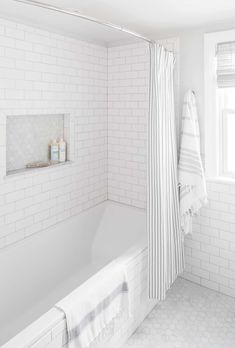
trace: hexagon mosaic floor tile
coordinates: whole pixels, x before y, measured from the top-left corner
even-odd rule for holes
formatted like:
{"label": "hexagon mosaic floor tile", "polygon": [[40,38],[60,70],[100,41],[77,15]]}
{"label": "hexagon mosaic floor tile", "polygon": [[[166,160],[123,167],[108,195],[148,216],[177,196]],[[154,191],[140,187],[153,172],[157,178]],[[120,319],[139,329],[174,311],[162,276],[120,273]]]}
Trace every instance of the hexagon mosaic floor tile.
{"label": "hexagon mosaic floor tile", "polygon": [[166,300],[158,304],[128,341],[123,348],[235,348],[235,298],[227,296],[179,278],[168,293]]}

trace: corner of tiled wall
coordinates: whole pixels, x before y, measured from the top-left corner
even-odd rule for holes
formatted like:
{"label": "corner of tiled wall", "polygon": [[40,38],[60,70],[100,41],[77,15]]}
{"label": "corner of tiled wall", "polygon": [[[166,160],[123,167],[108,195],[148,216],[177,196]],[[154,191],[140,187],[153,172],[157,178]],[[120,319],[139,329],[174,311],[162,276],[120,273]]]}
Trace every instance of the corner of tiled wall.
{"label": "corner of tiled wall", "polygon": [[145,207],[146,199],[146,134],[148,103],[148,87],[149,57],[148,44],[142,43],[131,44],[115,47],[108,48],[108,153],[108,195],[109,199],[123,203],[143,208]]}
{"label": "corner of tiled wall", "polygon": [[[138,43],[108,48],[108,195],[109,199],[141,208],[146,208],[146,168],[147,146],[147,128],[148,106],[149,100],[148,96],[149,80],[149,49],[148,44],[142,42]],[[176,94],[175,98],[176,104],[177,126],[178,128],[179,110],[178,96],[179,90],[179,38],[172,38],[165,40],[159,40],[159,43],[175,54],[176,58],[175,80]]]}
{"label": "corner of tiled wall", "polygon": [[185,243],[186,261],[186,269],[183,277],[187,279],[212,289],[226,294],[235,297],[235,207],[235,184],[231,183],[224,183],[217,181],[211,181],[207,180],[208,198],[208,204],[201,210],[200,215],[194,219],[193,228],[193,232],[191,236],[186,237]]}
{"label": "corner of tiled wall", "polygon": [[32,234],[47,228],[107,199],[107,48],[102,46],[84,42],[25,25],[6,20],[0,18],[0,108],[7,115],[36,115],[59,114],[70,115],[70,158],[73,163],[56,169],[50,168],[39,171],[6,177],[6,133],[6,124],[5,115],[0,114],[0,242],[0,249],[23,239]]}

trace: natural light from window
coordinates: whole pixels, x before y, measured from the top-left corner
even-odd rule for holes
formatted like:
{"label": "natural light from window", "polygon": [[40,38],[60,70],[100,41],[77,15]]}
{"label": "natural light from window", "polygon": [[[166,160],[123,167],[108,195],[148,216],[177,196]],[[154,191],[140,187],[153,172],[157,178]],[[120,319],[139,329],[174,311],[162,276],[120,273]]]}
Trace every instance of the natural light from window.
{"label": "natural light from window", "polygon": [[218,88],[217,94],[218,98],[218,109],[220,121],[220,146],[221,150],[220,155],[221,159],[220,161],[221,171],[221,175],[235,176],[235,88]]}
{"label": "natural light from window", "polygon": [[205,92],[205,170],[207,178],[223,180],[235,180],[235,30],[212,33],[205,34],[204,43],[204,70]]}
{"label": "natural light from window", "polygon": [[227,164],[228,172],[234,173],[235,175],[235,110],[233,113],[229,113],[227,116],[227,139],[226,143],[227,159]]}

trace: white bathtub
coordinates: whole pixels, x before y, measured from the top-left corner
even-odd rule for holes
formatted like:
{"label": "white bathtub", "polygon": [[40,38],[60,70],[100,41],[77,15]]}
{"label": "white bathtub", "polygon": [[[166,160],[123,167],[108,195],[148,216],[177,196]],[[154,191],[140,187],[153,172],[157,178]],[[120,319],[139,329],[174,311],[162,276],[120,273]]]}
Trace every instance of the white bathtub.
{"label": "white bathtub", "polygon": [[66,326],[63,314],[52,306],[58,301],[68,294],[95,273],[114,259],[121,258],[126,260],[131,287],[131,294],[135,309],[134,316],[125,323],[120,322],[102,347],[120,347],[154,306],[156,302],[148,300],[146,292],[147,264],[145,211],[109,201],[107,201],[87,211],[52,228],[32,236],[0,252],[0,346],[7,348],[39,348],[47,347],[60,348],[66,346]]}

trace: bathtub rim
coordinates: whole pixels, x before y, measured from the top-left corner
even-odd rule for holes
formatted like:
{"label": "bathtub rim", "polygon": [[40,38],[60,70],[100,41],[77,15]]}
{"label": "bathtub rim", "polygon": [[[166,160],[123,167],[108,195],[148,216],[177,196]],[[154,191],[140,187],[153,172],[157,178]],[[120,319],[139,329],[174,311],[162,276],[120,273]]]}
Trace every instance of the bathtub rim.
{"label": "bathtub rim", "polygon": [[[55,307],[52,307],[46,312],[37,319],[27,326],[17,334],[11,338],[5,343],[0,348],[26,348],[34,344],[39,341],[45,335],[51,330],[57,326],[61,321],[65,320],[65,316],[63,312]],[[135,244],[128,248],[119,256],[108,262],[96,272],[87,278],[85,282],[104,269],[109,266],[113,263],[120,262],[127,264],[147,250],[147,242],[143,240],[143,241],[135,243]],[[127,206],[127,205],[118,202],[110,201],[111,204],[122,206]],[[127,207],[136,210],[145,212],[145,209],[143,209],[131,206]],[[99,204],[109,203],[109,199]],[[70,292],[65,296],[69,296]]]}
{"label": "bathtub rim", "polygon": [[14,247],[20,244],[24,243],[24,241],[32,238],[36,235],[40,234],[41,233],[45,233],[52,228],[56,228],[57,224],[64,223],[69,220],[75,218],[84,213],[86,213],[93,209],[97,207],[104,207],[108,204],[115,205],[121,207],[126,207],[129,209],[138,211],[143,213],[147,213],[145,208],[133,206],[129,204],[125,203],[118,202],[110,199],[106,199],[102,201],[97,203],[91,207],[85,208],[78,213],[74,215],[70,216],[66,218],[62,221],[57,222],[49,226],[42,230],[40,230],[31,234],[26,235],[23,239],[17,240],[4,246],[5,247],[0,247],[0,253],[5,253],[9,249]]}

